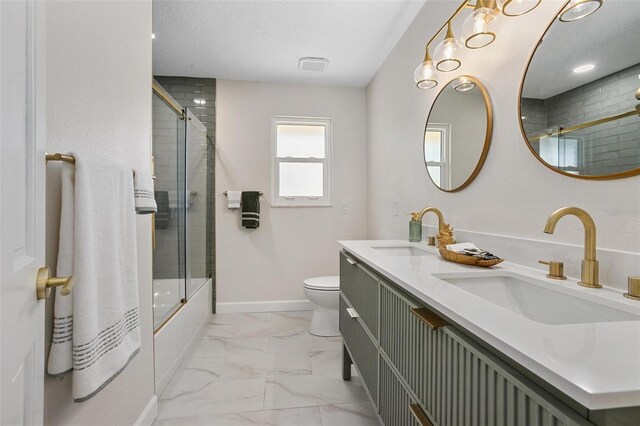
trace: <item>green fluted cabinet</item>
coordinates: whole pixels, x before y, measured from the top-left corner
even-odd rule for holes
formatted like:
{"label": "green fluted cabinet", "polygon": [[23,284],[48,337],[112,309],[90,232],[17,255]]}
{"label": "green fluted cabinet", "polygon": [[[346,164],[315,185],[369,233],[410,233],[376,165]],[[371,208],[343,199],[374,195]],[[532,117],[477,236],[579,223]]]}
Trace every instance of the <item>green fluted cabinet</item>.
{"label": "green fluted cabinet", "polygon": [[398,286],[380,277],[367,266],[347,252],[342,252],[340,263],[341,286],[340,309],[340,327],[344,344],[343,379],[350,379],[351,363],[355,364],[378,414],[380,421],[387,426],[423,425],[448,426],[533,426],[592,425],[587,418],[587,411],[577,412],[472,339],[453,324],[449,323],[439,314],[402,291]]}

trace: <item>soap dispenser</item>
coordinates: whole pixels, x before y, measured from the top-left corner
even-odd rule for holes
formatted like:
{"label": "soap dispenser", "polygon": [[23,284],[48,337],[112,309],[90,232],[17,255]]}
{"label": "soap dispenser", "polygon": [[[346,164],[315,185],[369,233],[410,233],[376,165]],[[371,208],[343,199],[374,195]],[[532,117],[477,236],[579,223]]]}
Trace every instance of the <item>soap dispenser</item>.
{"label": "soap dispenser", "polygon": [[411,215],[411,219],[409,223],[409,242],[420,242],[422,239],[422,221],[418,219],[420,213],[414,212]]}

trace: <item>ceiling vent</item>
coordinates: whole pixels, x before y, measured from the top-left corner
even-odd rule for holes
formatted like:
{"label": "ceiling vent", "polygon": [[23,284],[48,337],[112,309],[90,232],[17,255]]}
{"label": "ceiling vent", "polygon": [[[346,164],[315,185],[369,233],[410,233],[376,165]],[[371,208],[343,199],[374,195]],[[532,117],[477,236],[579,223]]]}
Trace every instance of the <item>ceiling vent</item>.
{"label": "ceiling vent", "polygon": [[326,70],[328,68],[329,60],[325,58],[313,57],[304,57],[299,59],[299,69],[303,71],[321,72]]}

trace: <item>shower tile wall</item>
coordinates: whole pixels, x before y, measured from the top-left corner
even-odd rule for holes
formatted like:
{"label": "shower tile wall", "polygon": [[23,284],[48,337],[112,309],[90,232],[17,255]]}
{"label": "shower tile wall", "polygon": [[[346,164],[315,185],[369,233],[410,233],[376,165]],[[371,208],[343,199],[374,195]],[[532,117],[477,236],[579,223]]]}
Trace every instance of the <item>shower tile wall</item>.
{"label": "shower tile wall", "polygon": [[[154,76],[158,83],[181,105],[189,109],[206,126],[208,143],[207,156],[207,167],[198,171],[198,180],[203,184],[202,191],[196,190],[199,194],[195,197],[201,196],[206,199],[208,212],[214,212],[215,195],[214,190],[215,120],[216,79],[180,77]],[[191,233],[193,245],[191,243],[192,274],[195,278],[196,271],[202,268],[203,264],[198,264],[198,259],[206,259],[205,269],[213,278],[213,304],[215,308],[215,238],[214,215],[209,213],[205,231],[199,234],[201,238],[194,238],[195,233]],[[206,252],[204,256],[199,252],[203,247]],[[206,182],[213,183],[206,186]]]}
{"label": "shower tile wall", "polygon": [[[522,99],[522,115],[526,117],[524,121],[525,132],[539,133],[545,129],[559,126],[566,127],[629,111],[635,108],[638,102],[635,98],[635,93],[640,86],[640,64],[544,100]],[[616,173],[636,167],[640,160],[640,123],[635,115],[624,119],[613,121],[570,133],[567,137],[577,137],[583,142],[580,162],[583,174],[605,174]]]}

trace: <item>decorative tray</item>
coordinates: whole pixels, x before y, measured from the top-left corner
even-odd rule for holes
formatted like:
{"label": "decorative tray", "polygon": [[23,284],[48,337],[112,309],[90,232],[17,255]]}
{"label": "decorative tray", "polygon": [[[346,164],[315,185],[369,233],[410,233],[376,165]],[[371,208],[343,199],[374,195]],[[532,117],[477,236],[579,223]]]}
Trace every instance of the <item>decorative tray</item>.
{"label": "decorative tray", "polygon": [[451,251],[446,248],[447,245],[457,243],[453,237],[453,229],[449,224],[444,223],[438,234],[438,247],[441,257],[446,260],[456,263],[475,266],[488,267],[494,266],[504,261],[503,258],[487,260],[478,258],[468,255],[458,253]]}
{"label": "decorative tray", "polygon": [[461,264],[477,266],[485,267],[489,267],[494,266],[504,261],[502,258],[489,260],[480,259],[469,255],[461,254],[448,250],[444,247],[439,247],[439,252],[442,258],[448,261]]}

